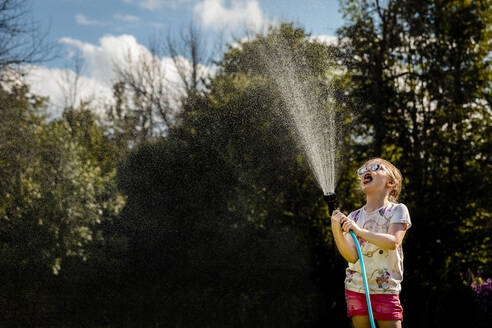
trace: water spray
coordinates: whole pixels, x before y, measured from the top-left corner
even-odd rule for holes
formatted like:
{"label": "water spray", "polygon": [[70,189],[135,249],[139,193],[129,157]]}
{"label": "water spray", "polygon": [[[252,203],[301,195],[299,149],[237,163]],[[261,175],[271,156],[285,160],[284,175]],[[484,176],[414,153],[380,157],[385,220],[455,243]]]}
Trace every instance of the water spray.
{"label": "water spray", "polygon": [[[349,232],[353,239],[356,246],[357,252],[359,257],[359,261],[361,268],[363,280],[365,291],[366,300],[368,311],[371,327],[376,328],[373,316],[372,308],[370,300],[370,295],[367,281],[365,268],[363,260],[362,252],[356,236],[353,231],[350,230]],[[330,217],[336,208],[336,193],[332,192],[329,192],[323,196],[323,197],[329,208],[329,211]]]}

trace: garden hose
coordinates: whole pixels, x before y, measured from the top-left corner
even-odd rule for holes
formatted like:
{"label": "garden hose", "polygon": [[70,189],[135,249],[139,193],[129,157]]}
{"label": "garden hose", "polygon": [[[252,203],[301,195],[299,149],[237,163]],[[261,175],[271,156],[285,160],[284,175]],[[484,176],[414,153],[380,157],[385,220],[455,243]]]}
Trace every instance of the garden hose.
{"label": "garden hose", "polygon": [[367,305],[370,322],[372,328],[376,328],[374,321],[372,309],[370,300],[370,296],[368,286],[366,275],[361,249],[355,234],[354,234],[352,230],[349,231],[355,243],[357,250],[362,273],[363,280],[365,291]]}

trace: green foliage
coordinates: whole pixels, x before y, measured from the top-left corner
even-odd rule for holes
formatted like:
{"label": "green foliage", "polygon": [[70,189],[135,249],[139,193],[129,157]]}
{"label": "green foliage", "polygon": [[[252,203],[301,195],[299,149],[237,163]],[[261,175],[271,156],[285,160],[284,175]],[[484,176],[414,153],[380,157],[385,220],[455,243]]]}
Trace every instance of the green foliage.
{"label": "green foliage", "polygon": [[129,148],[129,144],[121,144],[125,137],[116,137],[120,134],[111,135],[107,128],[103,128],[99,118],[93,113],[94,109],[87,103],[83,103],[77,108],[68,108],[63,111],[62,116],[62,120],[68,126],[71,139],[75,140],[84,150],[79,152],[83,161],[89,161],[100,167],[103,175],[115,169],[119,160],[124,157]]}
{"label": "green foliage", "polygon": [[78,256],[85,259],[87,255],[84,247],[89,243],[102,237],[96,229],[103,219],[117,214],[124,204],[124,198],[116,192],[115,169],[103,174],[97,163],[84,156],[87,152],[78,139],[73,137],[73,131],[64,119],[47,123],[43,114],[45,110],[44,100],[35,96],[30,96],[26,87],[15,86],[9,91],[1,89],[3,122],[0,133],[4,136],[1,147],[3,156],[0,168],[2,179],[0,210],[2,221],[1,229],[2,237],[2,258],[10,258],[4,264],[15,270],[34,266],[43,273],[43,267],[50,268],[56,275],[59,271],[62,259],[68,256]]}
{"label": "green foliage", "polygon": [[[57,287],[67,292],[80,276],[88,262],[107,259],[95,246],[118,240],[107,236],[106,226],[116,217],[125,204],[125,198],[118,192],[116,184],[116,167],[111,151],[111,143],[102,136],[102,132],[95,124],[94,117],[87,112],[65,112],[65,118],[47,122],[45,99],[30,94],[28,87],[23,85],[11,85],[0,89],[0,245],[0,273],[3,278],[0,290],[1,323],[6,326],[30,326],[50,323],[59,314],[68,300],[60,297]],[[75,262],[79,263],[78,268],[70,278],[70,284],[63,285],[61,278],[76,267]]]}

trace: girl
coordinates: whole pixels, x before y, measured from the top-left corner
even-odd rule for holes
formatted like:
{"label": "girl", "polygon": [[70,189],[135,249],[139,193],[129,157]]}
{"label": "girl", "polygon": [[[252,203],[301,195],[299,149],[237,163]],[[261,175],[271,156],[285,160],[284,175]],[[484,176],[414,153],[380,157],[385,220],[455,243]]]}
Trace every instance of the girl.
{"label": "girl", "polygon": [[400,171],[388,161],[379,158],[375,158],[368,161],[357,171],[366,200],[366,205],[346,216],[336,209],[333,213],[331,220],[332,230],[337,247],[342,256],[349,262],[346,272],[345,287],[345,294],[347,305],[347,315],[352,318],[352,322],[355,328],[370,327],[361,269],[355,244],[349,232],[351,229],[357,237],[363,255],[374,318],[380,328],[393,327],[401,327],[403,309],[400,304],[399,297],[403,275],[403,258],[402,241],[406,231],[411,225],[408,209],[404,204],[396,203],[401,190],[402,180]]}

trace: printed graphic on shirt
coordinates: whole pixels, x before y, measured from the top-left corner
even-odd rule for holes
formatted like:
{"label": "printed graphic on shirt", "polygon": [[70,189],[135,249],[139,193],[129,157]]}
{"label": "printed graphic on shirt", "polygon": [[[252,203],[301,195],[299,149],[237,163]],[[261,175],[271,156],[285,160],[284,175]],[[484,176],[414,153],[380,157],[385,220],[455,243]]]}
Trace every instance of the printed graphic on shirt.
{"label": "printed graphic on shirt", "polygon": [[390,288],[390,284],[389,286],[391,276],[387,269],[385,268],[383,269],[378,269],[373,272],[371,276],[371,280],[373,280],[375,275],[377,275],[375,279],[379,288],[388,289]]}

